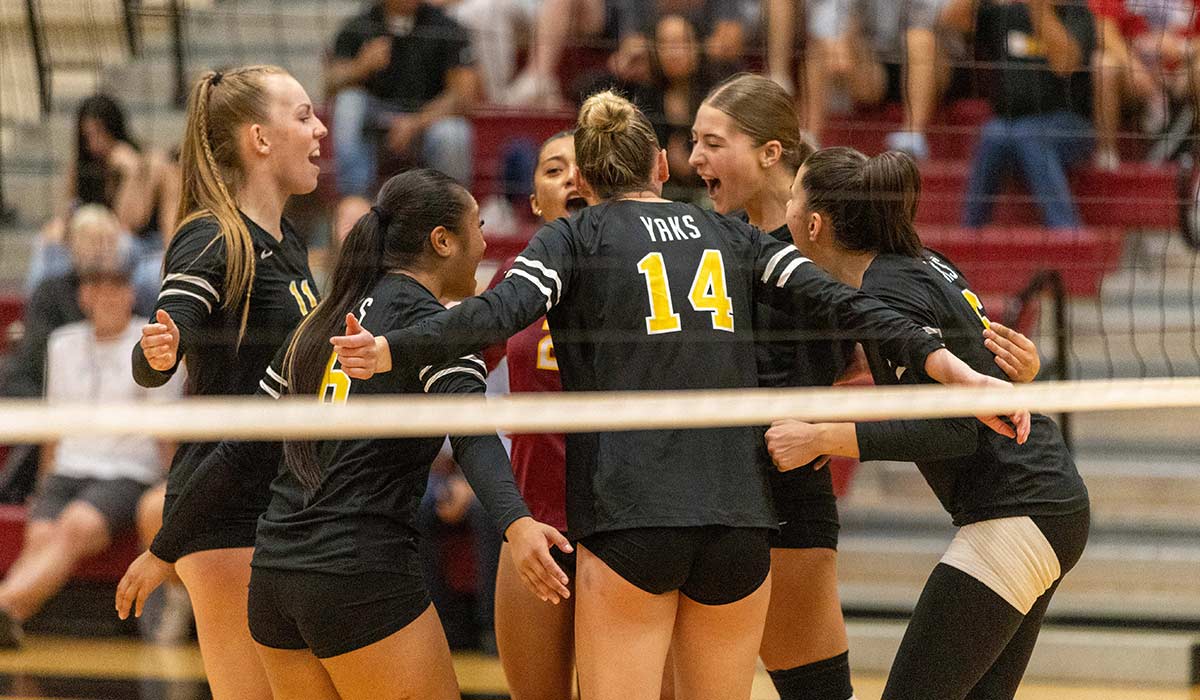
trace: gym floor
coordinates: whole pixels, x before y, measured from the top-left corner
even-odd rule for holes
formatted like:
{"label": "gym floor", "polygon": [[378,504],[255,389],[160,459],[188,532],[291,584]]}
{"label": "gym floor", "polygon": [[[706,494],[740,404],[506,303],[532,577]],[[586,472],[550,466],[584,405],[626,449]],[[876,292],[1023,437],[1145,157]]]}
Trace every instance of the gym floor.
{"label": "gym floor", "polygon": [[[194,644],[163,647],[123,638],[84,639],[36,635],[28,638],[22,650],[0,652],[0,700],[67,698],[83,700],[202,700],[209,698],[198,651]],[[1200,687],[1186,689],[1043,684],[1030,682],[1018,693],[1017,700],[1200,700]],[[508,700],[500,664],[494,657],[461,653],[454,658],[465,700]],[[885,679],[878,676],[855,676],[855,687],[858,700],[878,700]],[[765,673],[760,672],[755,684],[754,700],[768,700],[777,698]]]}

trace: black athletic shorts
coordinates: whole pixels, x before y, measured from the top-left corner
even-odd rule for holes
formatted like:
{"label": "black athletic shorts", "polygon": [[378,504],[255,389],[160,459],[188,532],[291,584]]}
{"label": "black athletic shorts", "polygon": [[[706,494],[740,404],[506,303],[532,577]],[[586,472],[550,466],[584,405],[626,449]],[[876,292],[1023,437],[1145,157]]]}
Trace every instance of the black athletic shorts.
{"label": "black athletic shorts", "polygon": [[420,573],[370,572],[346,575],[253,567],[249,585],[248,612],[249,629],[253,640],[266,647],[289,650],[310,649],[317,658],[328,658],[350,652],[382,640],[409,625],[429,607],[431,601]]}
{"label": "black athletic shorts", "polygon": [[51,474],[43,483],[36,495],[29,512],[29,520],[55,520],[72,501],[82,501],[96,508],[104,517],[111,537],[133,527],[139,500],[149,486],[136,480],[122,478],[114,479],[102,479],[80,478]]}
{"label": "black athletic shorts", "polygon": [[705,605],[723,605],[738,601],[757,591],[770,571],[770,549],[767,529],[718,526],[662,527],[626,529],[595,533],[582,539],[580,543],[627,581],[642,590],[655,595],[678,590],[692,600]]}
{"label": "black athletic shorts", "polygon": [[779,521],[779,531],[771,533],[770,544],[772,548],[785,549],[803,549],[822,548],[836,550],[840,526],[830,470],[828,465],[817,471],[808,466],[781,473],[772,466],[769,476],[775,510]]}
{"label": "black athletic shorts", "polygon": [[[178,553],[178,558],[201,551],[237,548],[251,548],[255,546],[255,540],[258,515],[245,512],[223,520],[217,526],[191,534]],[[164,514],[169,514],[177,498],[177,495],[167,494],[164,501]]]}

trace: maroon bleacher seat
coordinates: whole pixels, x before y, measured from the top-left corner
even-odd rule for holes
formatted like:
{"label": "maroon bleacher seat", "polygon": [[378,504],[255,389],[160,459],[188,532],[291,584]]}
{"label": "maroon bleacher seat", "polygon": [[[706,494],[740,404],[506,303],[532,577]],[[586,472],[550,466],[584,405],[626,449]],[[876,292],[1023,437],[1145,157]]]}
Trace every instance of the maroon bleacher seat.
{"label": "maroon bleacher seat", "polygon": [[[1130,229],[1160,228],[1173,229],[1178,226],[1176,183],[1177,172],[1174,166],[1155,166],[1139,163],[1125,163],[1115,172],[1102,172],[1089,167],[1081,169],[1071,177],[1072,186],[1084,225],[1095,227],[1118,227]],[[970,161],[931,161],[922,164],[922,197],[917,219],[922,224],[958,225],[961,221]],[[1042,222],[1041,212],[1035,200],[1020,183],[1011,182],[998,197],[993,210],[993,224],[1020,226],[1038,225]]]}
{"label": "maroon bleacher seat", "polygon": [[[106,582],[117,583],[130,563],[141,553],[142,549],[134,532],[128,531],[117,538],[115,542],[104,552],[83,562],[73,575],[73,579],[97,582]],[[0,571],[6,572],[20,554],[27,517],[27,507],[14,505],[0,505]]]}
{"label": "maroon bleacher seat", "polygon": [[25,301],[23,297],[17,294],[0,294],[0,356],[9,350],[10,334],[14,324],[22,320]]}

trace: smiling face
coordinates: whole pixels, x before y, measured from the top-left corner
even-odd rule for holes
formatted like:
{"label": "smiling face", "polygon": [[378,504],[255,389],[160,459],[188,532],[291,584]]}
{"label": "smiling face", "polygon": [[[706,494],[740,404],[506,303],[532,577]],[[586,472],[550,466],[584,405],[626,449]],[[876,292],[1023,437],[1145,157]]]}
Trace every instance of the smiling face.
{"label": "smiling face", "polygon": [[265,123],[257,125],[260,130],[261,138],[268,146],[267,151],[258,150],[268,159],[268,166],[283,190],[289,194],[306,194],[316,189],[319,173],[320,141],[329,131],[315,114],[311,101],[303,87],[289,74],[272,74],[264,78],[269,118]]}
{"label": "smiling face", "polygon": [[548,141],[541,149],[534,175],[534,192],[529,199],[533,212],[546,222],[569,215],[588,205],[580,191],[579,171],[575,159],[574,137],[568,134]]}
{"label": "smiling face", "polygon": [[705,103],[698,110],[692,129],[694,144],[689,162],[703,180],[715,209],[724,214],[746,208],[747,202],[761,191],[766,181],[766,170],[759,161],[764,147],[756,147],[751,137],[738,129],[732,118],[728,114]]}

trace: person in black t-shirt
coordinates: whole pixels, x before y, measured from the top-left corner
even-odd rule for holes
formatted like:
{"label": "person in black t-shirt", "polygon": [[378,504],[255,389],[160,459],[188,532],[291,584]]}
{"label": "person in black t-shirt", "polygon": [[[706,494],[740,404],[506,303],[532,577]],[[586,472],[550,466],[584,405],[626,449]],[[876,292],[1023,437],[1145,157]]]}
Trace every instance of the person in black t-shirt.
{"label": "person in black t-shirt", "polygon": [[[752,324],[754,303],[770,299],[782,309],[822,316],[862,337],[877,338],[896,362],[915,364],[949,380],[996,382],[968,369],[918,326],[898,320],[876,301],[831,280],[791,247],[735,219],[659,197],[669,169],[650,122],[631,103],[609,91],[590,97],[581,108],[575,138],[581,181],[600,203],[542,227],[497,287],[416,325],[375,338],[368,332],[354,332],[332,339],[347,375],[361,377],[439,362],[509,337],[545,314],[550,324],[563,388],[567,391],[718,389],[757,387]],[[700,697],[748,697],[770,590],[768,532],[776,527],[765,471],[756,457],[762,430],[751,426],[696,430],[649,430],[567,435],[567,533],[580,544],[577,566],[576,641],[581,694],[595,700],[650,700],[658,697],[666,651],[674,643],[677,694]]]}
{"label": "person in black t-shirt", "polygon": [[972,31],[983,84],[995,116],[984,125],[971,168],[964,211],[964,224],[975,228],[990,222],[992,205],[1008,174],[1019,172],[1036,199],[1046,225],[1052,228],[1077,228],[1081,223],[1067,180],[1067,169],[1088,159],[1092,146],[1090,62],[1096,43],[1093,17],[1086,3],[1057,0],[950,0],[941,16],[948,25],[965,33]]}
{"label": "person in black t-shirt", "polygon": [[[306,441],[224,442],[198,467],[148,552],[134,564],[118,588],[117,609],[136,608],[163,579],[167,565],[185,549],[188,533],[210,520],[210,510],[248,486],[272,477],[270,505],[259,521],[249,588],[249,627],[277,698],[299,699],[405,697],[439,700],[459,698],[449,648],[421,575],[416,510],[443,436]],[[386,374],[367,381],[351,381],[328,344],[328,335],[346,323],[382,332],[420,321],[444,310],[440,299],[459,299],[474,292],[476,267],[485,249],[477,205],[465,189],[443,173],[422,168],[399,174],[383,185],[377,205],[353,227],[335,265],[328,297],[281,347],[259,383],[260,393],[277,399],[286,393],[339,405],[360,396],[400,394],[484,394],[484,361],[471,354],[445,363]],[[503,446],[496,434],[451,437],[455,457],[479,498],[510,544],[508,549],[526,585],[545,599],[567,596],[566,577],[550,556],[549,546],[572,549],[555,527],[534,521],[517,491]]]}
{"label": "person in black t-shirt", "polygon": [[[882,697],[886,700],[1012,698],[1020,682],[1050,600],[1061,579],[1080,558],[1088,536],[1089,496],[1056,424],[1046,416],[1034,414],[1028,439],[1022,446],[978,427],[973,419],[915,420],[815,424],[779,421],[766,433],[769,451],[780,470],[803,469],[818,455],[914,461],[960,531],[928,580],[902,642]],[[888,152],[869,159],[850,148],[832,148],[811,155],[797,177],[788,209],[788,224],[799,249],[844,282],[871,293],[935,335],[976,370],[999,379],[1004,374],[992,353],[986,311],[959,271],[943,255],[923,248],[913,226],[920,181],[915,163],[905,154]],[[876,343],[864,344],[876,384],[929,384],[925,371],[883,358]],[[847,195],[871,198],[855,205],[858,217],[850,222],[845,215]]]}
{"label": "person in black t-shirt", "polygon": [[332,129],[335,148],[337,188],[345,199],[339,204],[336,231],[346,230],[370,207],[369,197],[376,181],[380,145],[404,160],[436,168],[469,187],[472,177],[472,130],[465,116],[478,100],[478,79],[468,31],[437,8],[418,0],[379,0],[364,14],[349,20],[337,34],[326,72],[326,91],[334,97]]}
{"label": "person in black t-shirt", "polygon": [[[306,245],[282,215],[289,196],[311,192],[317,186],[319,142],[327,133],[302,86],[284,70],[271,66],[251,66],[224,72],[207,72],[192,88],[181,158],[183,179],[181,211],[186,212],[166,252],[163,283],[153,320],[143,328],[141,342],[133,350],[133,375],[140,386],[163,386],[186,359],[188,393],[195,395],[246,395],[254,392],[275,351],[300,320],[317,305],[317,287],[308,266]],[[214,698],[270,698],[270,688],[247,631],[245,595],[256,521],[269,499],[265,478],[214,505],[204,526],[187,532],[175,568],[189,592],[194,608],[201,648]],[[169,472],[164,513],[167,521],[184,485],[216,443],[180,443]]]}

